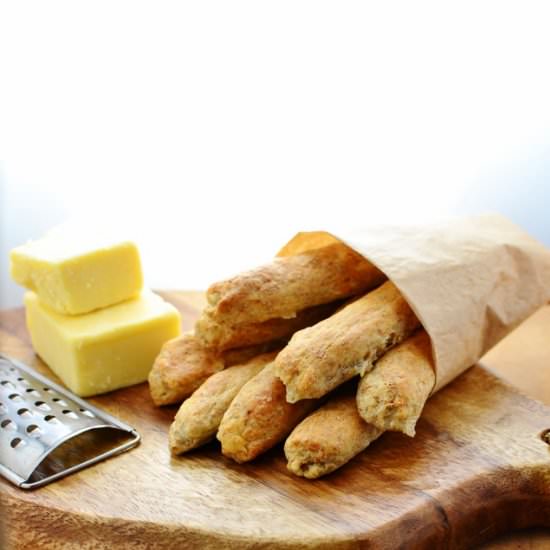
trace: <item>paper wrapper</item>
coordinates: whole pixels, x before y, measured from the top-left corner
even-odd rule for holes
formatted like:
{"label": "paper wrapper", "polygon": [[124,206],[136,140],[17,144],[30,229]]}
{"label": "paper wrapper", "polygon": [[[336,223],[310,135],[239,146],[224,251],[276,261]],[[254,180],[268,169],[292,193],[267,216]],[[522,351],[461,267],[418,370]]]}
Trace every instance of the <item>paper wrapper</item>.
{"label": "paper wrapper", "polygon": [[482,355],[542,305],[550,300],[550,251],[504,217],[495,214],[456,220],[429,226],[411,227],[378,226],[351,233],[306,232],[298,234],[279,252],[280,256],[295,254],[340,240],[351,247],[379,268],[399,289],[414,311],[431,338],[436,374],[434,393],[478,361]]}

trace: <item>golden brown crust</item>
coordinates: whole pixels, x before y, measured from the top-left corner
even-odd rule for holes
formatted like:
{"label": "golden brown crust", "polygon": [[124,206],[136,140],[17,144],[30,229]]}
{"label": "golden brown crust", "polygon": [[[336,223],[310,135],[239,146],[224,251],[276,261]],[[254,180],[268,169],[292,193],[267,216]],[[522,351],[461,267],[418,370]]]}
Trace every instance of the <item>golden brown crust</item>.
{"label": "golden brown crust", "polygon": [[271,263],[240,274],[230,279],[213,284],[207,291],[208,306],[204,312],[214,321],[231,325],[258,323],[274,318],[292,318],[298,312],[313,306],[330,302],[363,292],[381,283],[385,277],[378,269],[360,255],[341,242],[326,246],[295,255],[275,259]]}
{"label": "golden brown crust", "polygon": [[317,478],[332,472],[342,466],[367,447],[373,441],[380,436],[383,431],[370,424],[364,422],[358,414],[355,397],[355,392],[348,392],[332,397],[327,403],[307,417],[296,427],[286,441],[284,449],[287,460],[287,468],[294,474],[311,479]]}
{"label": "golden brown crust", "polygon": [[224,351],[239,347],[257,345],[276,340],[288,339],[293,333],[306,327],[314,324],[325,318],[333,312],[341,302],[337,302],[313,307],[299,312],[295,317],[287,319],[275,318],[257,323],[230,325],[224,322],[220,324],[205,312],[195,325],[196,335],[206,346]]}
{"label": "golden brown crust", "polygon": [[373,370],[365,375],[359,383],[357,395],[357,406],[362,419],[383,430],[400,431],[410,436],[414,436],[416,423],[435,383],[435,376],[429,335],[423,330],[421,330],[384,355],[376,364]]}
{"label": "golden brown crust", "polygon": [[202,445],[214,437],[224,414],[234,398],[245,383],[258,373],[276,357],[276,351],[258,356],[243,364],[230,367],[211,376],[183,403],[178,411],[169,431],[169,446],[173,454],[180,454]]}
{"label": "golden brown crust", "polygon": [[306,400],[296,404],[291,404],[286,401],[284,384],[273,374],[273,364],[270,364],[245,384],[237,395],[224,415],[219,428],[217,436],[222,445],[222,453],[238,462],[245,462],[253,459],[273,446],[284,438],[304,416],[314,408],[317,402],[313,400]]}
{"label": "golden brown crust", "polygon": [[241,365],[248,362],[251,359],[259,355],[274,351],[279,351],[287,343],[283,340],[275,340],[251,346],[230,349],[222,352],[221,353],[225,367],[230,367],[236,365]]}
{"label": "golden brown crust", "polygon": [[275,372],[285,385],[287,390],[287,399],[293,403],[305,398],[319,398],[354,376],[370,370],[375,361],[389,349],[403,340],[419,326],[419,322],[414,313],[393,283],[388,281],[375,290],[354,301],[327,319],[294,334],[289,343],[278,356],[275,362]]}
{"label": "golden brown crust", "polygon": [[193,334],[188,333],[164,343],[148,377],[150,393],[154,403],[158,406],[181,402],[195,391],[208,377],[224,368],[224,363],[221,356],[214,351],[206,348]]}

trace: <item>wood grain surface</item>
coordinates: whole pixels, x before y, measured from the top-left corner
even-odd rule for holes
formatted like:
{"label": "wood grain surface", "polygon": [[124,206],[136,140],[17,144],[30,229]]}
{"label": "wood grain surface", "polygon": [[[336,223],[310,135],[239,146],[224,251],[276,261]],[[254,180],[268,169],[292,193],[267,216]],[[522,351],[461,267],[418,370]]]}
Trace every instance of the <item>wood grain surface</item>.
{"label": "wood grain surface", "polygon": [[[484,366],[475,366],[431,399],[421,419],[414,440],[400,434],[387,434],[338,472],[312,483],[288,474],[280,447],[251,464],[238,465],[220,456],[217,443],[177,459],[168,453],[167,430],[177,408],[154,408],[144,384],[89,400],[137,428],[144,440],[138,448],[35,491],[26,493],[0,479],[7,548],[73,549],[120,548],[150,549],[291,548],[471,548],[507,530],[538,526],[550,527],[550,448],[539,435],[550,426],[550,408],[523,395],[528,394],[550,404],[550,305],[538,312],[483,359]],[[25,361],[55,380],[53,373],[32,353],[21,309],[0,313],[0,351]],[[163,293],[182,311],[184,328],[191,328],[203,299],[200,293]],[[538,537],[544,546],[550,539],[540,530],[524,545],[507,542],[491,548],[535,548],[530,543]],[[514,384],[520,392],[496,377],[491,370]]]}

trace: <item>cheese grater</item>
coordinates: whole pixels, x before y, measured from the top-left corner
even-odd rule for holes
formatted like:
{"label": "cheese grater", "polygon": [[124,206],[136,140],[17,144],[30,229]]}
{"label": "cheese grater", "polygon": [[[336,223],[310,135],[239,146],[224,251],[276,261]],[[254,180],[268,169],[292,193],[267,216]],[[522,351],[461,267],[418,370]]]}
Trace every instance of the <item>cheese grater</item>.
{"label": "cheese grater", "polygon": [[21,362],[0,354],[0,474],[13,483],[24,489],[36,488],[136,446],[141,438],[133,428],[91,405]]}

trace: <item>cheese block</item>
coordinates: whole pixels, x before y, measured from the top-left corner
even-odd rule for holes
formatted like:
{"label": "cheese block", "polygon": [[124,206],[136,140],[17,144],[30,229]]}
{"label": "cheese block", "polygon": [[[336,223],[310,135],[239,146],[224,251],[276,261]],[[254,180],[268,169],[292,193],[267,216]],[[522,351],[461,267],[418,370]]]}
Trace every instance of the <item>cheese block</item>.
{"label": "cheese block", "polygon": [[19,284],[37,293],[41,301],[58,313],[67,314],[81,314],[112,305],[137,296],[142,289],[143,279],[139,253],[135,244],[129,241],[117,241],[108,236],[92,235],[66,228],[52,231],[42,239],[30,242],[12,250],[10,254],[11,265],[10,269],[12,278]]}
{"label": "cheese block", "polygon": [[47,308],[34,292],[26,292],[25,299],[27,324],[35,351],[73,392],[81,396],[89,396],[106,392],[145,381],[156,357],[165,341],[180,335],[180,317],[178,311],[156,294],[146,290],[137,298],[84,315],[74,316],[61,315]]}

